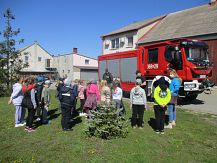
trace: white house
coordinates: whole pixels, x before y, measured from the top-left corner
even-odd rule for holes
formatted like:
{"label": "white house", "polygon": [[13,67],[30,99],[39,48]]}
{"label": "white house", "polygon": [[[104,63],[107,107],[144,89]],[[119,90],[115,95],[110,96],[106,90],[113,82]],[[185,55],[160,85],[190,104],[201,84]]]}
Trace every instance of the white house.
{"label": "white house", "polygon": [[21,59],[29,65],[28,67],[21,70],[21,74],[26,75],[37,75],[41,74],[46,75],[51,75],[55,74],[56,70],[54,67],[53,63],[53,56],[49,53],[41,46],[40,46],[38,42],[34,42],[34,43],[22,49],[20,49]]}
{"label": "white house", "polygon": [[87,56],[82,55],[77,53],[77,48],[73,48],[73,52],[72,53],[55,56],[54,57],[54,64],[57,69],[58,73],[59,76],[62,77],[66,77],[66,76],[74,80],[75,79],[89,80],[92,79],[98,79],[98,63],[97,59],[92,58]]}
{"label": "white house", "polygon": [[105,34],[102,36],[101,36],[103,43],[103,50],[102,55],[107,54],[126,51],[133,50],[137,48],[137,43],[149,32],[158,24],[162,21],[161,20],[166,16],[159,16],[161,17],[156,17],[148,20],[137,22],[130,24],[112,32]]}
{"label": "white house", "polygon": [[27,62],[29,66],[28,67],[21,70],[21,74],[26,75],[47,75],[47,76],[56,78],[59,77],[66,77],[66,76],[74,80],[75,79],[89,80],[92,79],[98,79],[98,63],[97,59],[82,55],[77,53],[77,48],[73,48],[73,52],[72,53],[55,56],[53,56],[49,53],[41,46],[36,42],[33,43],[33,44],[26,47],[20,50],[21,58],[24,62]]}

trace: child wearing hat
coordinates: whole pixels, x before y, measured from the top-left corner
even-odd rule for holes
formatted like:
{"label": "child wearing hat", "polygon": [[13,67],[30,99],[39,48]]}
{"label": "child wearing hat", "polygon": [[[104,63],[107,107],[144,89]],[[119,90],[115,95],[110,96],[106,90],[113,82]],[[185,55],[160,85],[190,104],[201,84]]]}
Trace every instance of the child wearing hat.
{"label": "child wearing hat", "polygon": [[[130,93],[130,100],[132,107],[132,127],[135,128],[137,124],[139,128],[143,129],[142,128],[143,119],[144,113],[144,109],[148,107],[147,106],[146,94],[144,90],[144,89],[141,88],[142,80],[140,79],[136,79],[136,86],[133,88],[132,89]],[[138,125],[137,123],[137,116],[138,118]]]}

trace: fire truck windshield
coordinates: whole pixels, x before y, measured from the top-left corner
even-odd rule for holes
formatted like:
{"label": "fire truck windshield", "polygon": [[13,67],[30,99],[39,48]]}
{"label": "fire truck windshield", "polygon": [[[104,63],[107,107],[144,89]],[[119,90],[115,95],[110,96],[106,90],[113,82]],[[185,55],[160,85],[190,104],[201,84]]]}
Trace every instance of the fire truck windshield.
{"label": "fire truck windshield", "polygon": [[192,62],[196,62],[207,61],[208,59],[207,49],[206,48],[194,47],[185,47],[186,57],[188,61]]}

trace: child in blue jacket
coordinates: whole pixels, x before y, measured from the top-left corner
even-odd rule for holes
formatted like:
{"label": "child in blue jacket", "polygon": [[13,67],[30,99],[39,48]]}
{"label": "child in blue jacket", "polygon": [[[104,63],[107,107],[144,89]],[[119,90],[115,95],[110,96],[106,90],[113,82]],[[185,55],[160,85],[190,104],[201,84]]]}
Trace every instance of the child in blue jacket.
{"label": "child in blue jacket", "polygon": [[169,104],[168,105],[167,112],[168,110],[169,118],[169,124],[166,126],[164,127],[167,128],[172,129],[172,126],[175,125],[176,125],[176,109],[175,105],[177,104],[178,94],[182,80],[181,79],[178,75],[176,71],[175,70],[171,70],[170,73],[170,77],[172,80],[170,84],[169,88],[171,92],[171,100]]}

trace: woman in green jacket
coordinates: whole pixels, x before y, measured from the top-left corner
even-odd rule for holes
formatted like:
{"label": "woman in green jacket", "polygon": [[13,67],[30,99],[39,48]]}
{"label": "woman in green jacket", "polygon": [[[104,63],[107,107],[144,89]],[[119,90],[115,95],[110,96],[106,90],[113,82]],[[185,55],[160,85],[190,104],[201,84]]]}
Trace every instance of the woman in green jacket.
{"label": "woman in green jacket", "polygon": [[171,98],[171,94],[169,89],[167,85],[164,77],[162,77],[156,82],[158,82],[158,86],[155,88],[154,93],[154,100],[155,98],[154,105],[154,109],[156,121],[156,133],[159,133],[164,134],[164,126],[165,116],[165,112],[167,108],[167,104],[170,102]]}

